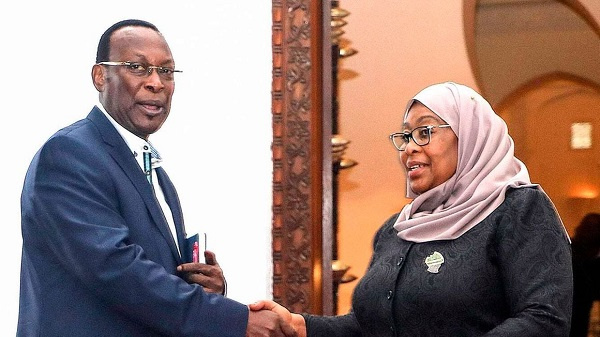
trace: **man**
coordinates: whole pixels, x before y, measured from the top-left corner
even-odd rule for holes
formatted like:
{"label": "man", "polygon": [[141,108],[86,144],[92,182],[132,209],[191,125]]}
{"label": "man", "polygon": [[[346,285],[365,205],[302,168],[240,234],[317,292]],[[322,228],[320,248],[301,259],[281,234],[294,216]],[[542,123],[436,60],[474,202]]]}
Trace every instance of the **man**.
{"label": "man", "polygon": [[110,27],[100,39],[96,62],[92,69],[92,79],[101,101],[85,118],[59,131],[46,142],[34,157],[27,173],[21,198],[23,242],[18,336],[295,336],[294,330],[274,313],[267,311],[249,311],[245,305],[224,297],[224,278],[212,252],[205,253],[207,264],[187,263],[182,258],[186,235],[180,206],[175,189],[159,162],[147,138],[161,127],[169,114],[174,87],[175,65],[168,43],[153,24],[138,20],[124,20]]}

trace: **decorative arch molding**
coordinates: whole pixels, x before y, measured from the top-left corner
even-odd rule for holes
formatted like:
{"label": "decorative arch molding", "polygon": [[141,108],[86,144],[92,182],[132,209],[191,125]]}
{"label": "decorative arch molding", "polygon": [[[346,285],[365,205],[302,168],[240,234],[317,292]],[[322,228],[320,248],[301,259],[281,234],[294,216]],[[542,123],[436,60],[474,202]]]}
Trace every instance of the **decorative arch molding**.
{"label": "decorative arch molding", "polygon": [[315,0],[272,0],[272,50],[273,54],[272,109],[273,139],[272,147],[273,173],[273,214],[272,223],[273,299],[293,312],[305,312],[319,314],[333,314],[331,258],[331,179],[332,175],[331,158],[331,74],[330,21],[330,2]]}
{"label": "decorative arch molding", "polygon": [[[463,0],[463,18],[465,41],[466,48],[469,61],[476,84],[483,92],[485,87],[482,82],[480,68],[480,64],[477,56],[475,39],[476,35],[476,13],[478,0]],[[596,35],[600,38],[600,23],[596,21],[592,15],[580,0],[556,0],[556,1],[565,5],[570,8],[588,24]],[[546,76],[542,76],[527,82],[530,83],[534,83]],[[487,96],[487,93],[482,92],[483,96]],[[517,87],[521,87],[525,84],[517,85]]]}
{"label": "decorative arch molding", "polygon": [[589,25],[596,34],[600,37],[600,25],[594,18],[585,6],[578,0],[557,0],[560,2],[571,8],[574,12],[581,16],[585,22]]}
{"label": "decorative arch molding", "polygon": [[[587,195],[597,196],[600,179],[598,161],[600,157],[597,150],[600,120],[600,84],[585,77],[565,72],[553,72],[541,75],[522,84],[505,95],[495,107],[495,111],[506,121],[509,131],[514,141],[514,154],[526,164],[532,181],[541,185],[553,201],[569,234],[573,235],[580,220],[591,209],[598,206],[598,202]],[[591,147],[583,149],[574,148],[572,144],[573,138],[573,123],[587,123],[590,127],[588,135]]]}
{"label": "decorative arch molding", "polygon": [[533,79],[519,86],[509,94],[503,98],[503,100],[496,105],[495,110],[500,111],[504,110],[505,107],[513,105],[516,100],[531,91],[542,86],[546,83],[564,80],[565,81],[576,83],[580,85],[580,87],[584,87],[592,93],[600,95],[600,83],[588,79],[583,77],[568,73],[562,72],[552,72]]}

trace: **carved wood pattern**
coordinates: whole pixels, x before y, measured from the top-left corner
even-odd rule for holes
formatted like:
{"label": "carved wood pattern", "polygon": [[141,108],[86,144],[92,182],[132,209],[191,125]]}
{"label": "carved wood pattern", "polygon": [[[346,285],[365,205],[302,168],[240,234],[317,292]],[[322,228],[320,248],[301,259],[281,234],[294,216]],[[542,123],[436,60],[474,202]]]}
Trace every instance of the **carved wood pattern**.
{"label": "carved wood pattern", "polygon": [[323,269],[322,256],[322,214],[323,192],[322,176],[323,164],[322,101],[321,83],[317,83],[321,77],[321,56],[315,52],[315,47],[321,40],[322,29],[311,14],[322,2],[315,0],[272,0],[273,25],[272,33],[273,66],[272,97],[273,137],[272,149],[273,157],[273,220],[272,224],[273,252],[273,299],[293,312],[306,312],[322,314]]}

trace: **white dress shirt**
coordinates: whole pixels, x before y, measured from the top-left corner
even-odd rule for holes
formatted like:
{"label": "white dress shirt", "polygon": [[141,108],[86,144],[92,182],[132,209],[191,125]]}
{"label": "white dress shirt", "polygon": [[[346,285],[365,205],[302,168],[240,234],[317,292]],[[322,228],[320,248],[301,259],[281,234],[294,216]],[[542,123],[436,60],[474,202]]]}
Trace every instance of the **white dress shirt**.
{"label": "white dress shirt", "polygon": [[[100,102],[97,106],[104,114],[113,125],[128,145],[142,171],[144,170],[143,157],[142,153],[145,146],[153,147],[150,143],[127,130],[113,119],[107,112]],[[177,238],[177,234],[171,210],[167,203],[157,178],[156,172],[154,169],[162,165],[162,161],[156,161],[152,160],[152,183],[159,203],[170,229],[176,245],[180,254],[181,254]]]}

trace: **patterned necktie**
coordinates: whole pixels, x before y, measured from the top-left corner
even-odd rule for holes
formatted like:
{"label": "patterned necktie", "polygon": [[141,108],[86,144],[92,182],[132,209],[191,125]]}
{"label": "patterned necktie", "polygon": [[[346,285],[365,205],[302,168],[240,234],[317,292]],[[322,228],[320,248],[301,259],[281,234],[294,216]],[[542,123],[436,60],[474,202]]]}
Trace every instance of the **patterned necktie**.
{"label": "patterned necktie", "polygon": [[152,164],[158,163],[163,160],[162,159],[158,151],[151,145],[150,146],[149,144],[152,157]]}
{"label": "patterned necktie", "polygon": [[152,145],[148,144],[143,146],[143,158],[144,172],[148,181],[151,185],[153,184],[152,179],[152,171],[154,168],[159,167],[162,160],[161,156],[158,152]]}

